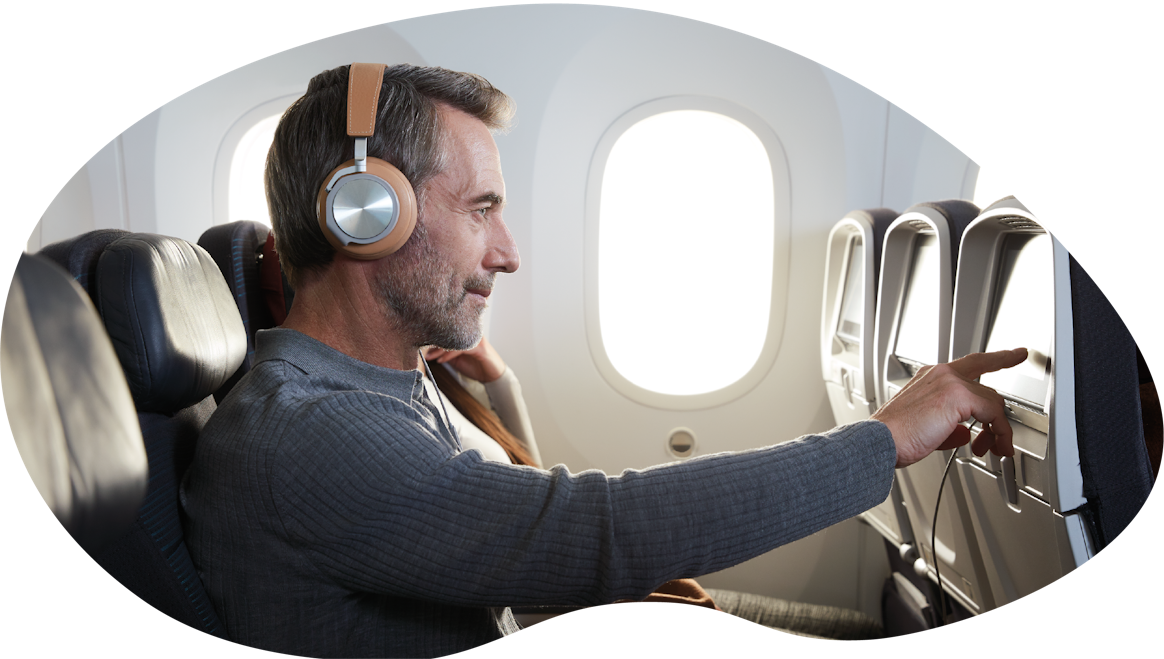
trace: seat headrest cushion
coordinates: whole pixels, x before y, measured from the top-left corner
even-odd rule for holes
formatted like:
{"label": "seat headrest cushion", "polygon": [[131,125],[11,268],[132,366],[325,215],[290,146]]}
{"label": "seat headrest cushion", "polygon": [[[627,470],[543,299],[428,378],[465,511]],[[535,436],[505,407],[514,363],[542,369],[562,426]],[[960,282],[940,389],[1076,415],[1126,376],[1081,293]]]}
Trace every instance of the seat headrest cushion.
{"label": "seat headrest cushion", "polygon": [[138,419],[122,370],[89,298],[64,270],[39,256],[21,255],[3,316],[3,341],[0,345],[4,399],[17,448],[39,492],[62,524],[87,551],[95,552],[121,536],[132,524],[146,491],[149,468]]}
{"label": "seat headrest cushion", "polygon": [[122,237],[129,236],[131,232],[118,229],[98,229],[45,246],[38,253],[64,268],[85,291],[96,304],[89,283],[94,279],[99,256],[108,244]]}
{"label": "seat headrest cushion", "polygon": [[96,284],[98,307],[123,368],[138,411],[169,414],[193,404],[211,394],[236,371],[246,353],[246,336],[241,319],[226,283],[214,261],[202,248],[180,239],[148,234],[133,234],[110,243],[99,260]]}

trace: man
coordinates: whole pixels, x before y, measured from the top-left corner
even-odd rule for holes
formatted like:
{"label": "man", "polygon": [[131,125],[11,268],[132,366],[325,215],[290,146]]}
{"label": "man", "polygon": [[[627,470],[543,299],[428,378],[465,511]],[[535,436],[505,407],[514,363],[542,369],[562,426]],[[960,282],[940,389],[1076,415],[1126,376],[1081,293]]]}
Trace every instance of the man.
{"label": "man", "polygon": [[304,655],[433,656],[464,650],[515,630],[507,605],[591,605],[644,597],[663,582],[718,571],[864,511],[887,497],[895,466],[906,466],[940,447],[965,444],[970,433],[959,424],[972,416],[987,425],[974,449],[1011,455],[1010,432],[998,394],[973,382],[982,372],[1018,364],[1023,351],[976,355],[925,371],[872,420],[771,447],[608,476],[595,470],[572,475],[562,465],[547,471],[486,461],[475,451],[462,451],[435,403],[424,395],[416,352],[425,345],[464,350],[480,341],[479,319],[496,275],[518,269],[518,251],[502,219],[506,191],[491,131],[504,127],[511,113],[510,100],[479,77],[404,65],[386,69],[368,154],[396,165],[415,187],[420,213],[414,231],[398,252],[371,261],[348,257],[329,246],[315,214],[320,187],[353,150],[344,129],[348,66],[320,74],[281,120],[268,161],[267,185],[280,258],[297,294],[284,326],[259,335],[255,366],[223,402],[203,433],[184,493],[191,553],[231,639],[265,649]]}

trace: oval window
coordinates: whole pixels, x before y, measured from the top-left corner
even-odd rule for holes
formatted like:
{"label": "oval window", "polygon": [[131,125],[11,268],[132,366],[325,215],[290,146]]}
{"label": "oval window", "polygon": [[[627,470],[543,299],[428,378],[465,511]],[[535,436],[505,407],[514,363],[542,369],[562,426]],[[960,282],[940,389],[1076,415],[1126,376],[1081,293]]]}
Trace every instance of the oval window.
{"label": "oval window", "polygon": [[265,195],[264,180],[265,160],[281,115],[275,114],[256,123],[243,135],[234,151],[231,161],[228,188],[228,221],[251,220],[270,225],[269,214]]}
{"label": "oval window", "polygon": [[757,361],[767,337],[772,291],[774,228],[774,193],[772,168],[767,150],[753,130],[726,115],[702,110],[678,110],[655,114],[632,125],[615,142],[606,161],[601,184],[598,228],[597,299],[602,343],[612,365],[628,381],[647,390],[669,395],[690,395],[716,391],[741,379]]}

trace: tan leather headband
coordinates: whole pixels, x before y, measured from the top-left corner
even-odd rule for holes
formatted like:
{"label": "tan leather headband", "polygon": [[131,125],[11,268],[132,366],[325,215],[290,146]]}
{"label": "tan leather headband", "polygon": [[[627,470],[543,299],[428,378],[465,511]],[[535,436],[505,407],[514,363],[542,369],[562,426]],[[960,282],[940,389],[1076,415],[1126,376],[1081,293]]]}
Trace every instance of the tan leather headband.
{"label": "tan leather headband", "polygon": [[354,63],[350,67],[347,106],[348,110],[347,123],[347,135],[355,137],[370,137],[374,132],[377,103],[383,79],[384,64]]}

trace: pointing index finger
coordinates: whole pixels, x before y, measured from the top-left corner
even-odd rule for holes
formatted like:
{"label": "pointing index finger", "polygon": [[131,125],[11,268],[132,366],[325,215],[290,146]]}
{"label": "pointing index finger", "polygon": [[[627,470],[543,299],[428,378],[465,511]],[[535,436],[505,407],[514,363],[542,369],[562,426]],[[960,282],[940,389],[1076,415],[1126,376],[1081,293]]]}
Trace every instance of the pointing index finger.
{"label": "pointing index finger", "polygon": [[964,377],[973,380],[979,378],[982,374],[1016,366],[1026,360],[1028,353],[1025,347],[1012,350],[1005,350],[987,353],[974,353],[950,362],[949,366]]}

